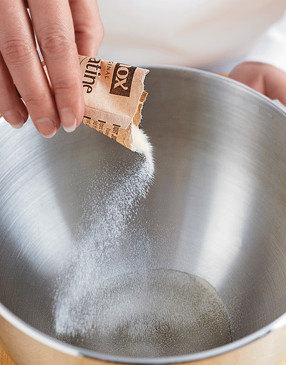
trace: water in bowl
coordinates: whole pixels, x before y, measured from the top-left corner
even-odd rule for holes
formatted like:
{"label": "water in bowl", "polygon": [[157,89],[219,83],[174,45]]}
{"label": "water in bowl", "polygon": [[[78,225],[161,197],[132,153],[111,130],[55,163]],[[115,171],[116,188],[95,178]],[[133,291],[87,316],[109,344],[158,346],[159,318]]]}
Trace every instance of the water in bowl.
{"label": "water in bowl", "polygon": [[213,287],[206,281],[196,276],[173,270],[159,269],[142,272],[135,272],[122,275],[104,281],[96,290],[96,295],[92,295],[93,300],[92,307],[87,302],[88,313],[82,313],[82,329],[78,328],[76,332],[72,334],[66,333],[59,336],[61,340],[102,353],[130,357],[156,357],[182,355],[214,348],[231,342],[231,333],[230,320],[226,308]]}

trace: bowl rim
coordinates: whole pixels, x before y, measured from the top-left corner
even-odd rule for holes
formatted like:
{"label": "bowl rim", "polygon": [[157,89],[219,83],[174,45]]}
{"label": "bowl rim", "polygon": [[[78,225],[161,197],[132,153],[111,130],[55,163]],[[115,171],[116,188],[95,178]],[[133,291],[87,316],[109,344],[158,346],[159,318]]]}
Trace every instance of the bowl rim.
{"label": "bowl rim", "polygon": [[[83,358],[87,358],[109,362],[125,364],[169,364],[191,362],[202,360],[223,355],[259,340],[280,328],[286,325],[286,312],[262,328],[240,339],[219,347],[191,354],[162,357],[147,358],[145,357],[129,357],[110,355],[79,347],[63,342],[55,338],[40,331],[28,324],[17,316],[0,302],[0,316],[17,329],[33,339],[51,348],[68,355]],[[286,123],[286,108],[281,107],[267,97],[247,86],[241,83],[231,79],[225,76],[207,71],[189,67],[176,66],[170,65],[144,65],[139,67],[145,67],[151,70],[167,70],[199,74],[207,78],[217,79],[221,82],[230,83],[250,94],[255,96],[265,102],[274,109],[284,115]],[[3,120],[0,116],[0,125]]]}
{"label": "bowl rim", "polygon": [[61,341],[36,329],[18,317],[9,310],[0,302],[0,317],[1,317],[18,330],[37,342],[50,348],[70,356],[81,358],[87,358],[107,362],[123,364],[155,364],[153,365],[169,364],[188,363],[224,355],[228,353],[239,349],[263,338],[286,325],[286,312],[273,321],[264,327],[240,339],[219,347],[207,350],[189,354],[164,357],[156,357],[152,358],[146,357],[129,357],[110,355],[72,345]]}

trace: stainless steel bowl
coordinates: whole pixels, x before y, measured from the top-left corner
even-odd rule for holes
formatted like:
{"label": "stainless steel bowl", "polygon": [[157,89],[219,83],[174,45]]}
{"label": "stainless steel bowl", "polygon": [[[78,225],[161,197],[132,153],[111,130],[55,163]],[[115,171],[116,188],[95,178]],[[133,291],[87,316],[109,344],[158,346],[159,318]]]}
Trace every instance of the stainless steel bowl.
{"label": "stainless steel bowl", "polygon": [[105,360],[112,362],[155,364],[188,362],[198,364],[271,365],[280,360],[286,352],[286,131],[286,115],[266,98],[243,86],[223,77],[191,69],[175,68],[152,68],[146,84],[149,96],[144,109],[143,127],[153,143],[156,166],[155,179],[147,199],[141,202],[136,220],[130,222],[135,230],[138,224],[148,231],[151,243],[152,267],[177,270],[198,276],[208,281],[216,290],[226,307],[231,318],[233,342],[219,347],[196,353],[187,353],[180,356],[161,356],[154,358],[134,358],[101,353],[62,342],[55,338],[52,312],[55,281],[69,257],[76,235],[77,224],[82,218],[83,201],[88,212],[89,206],[86,199],[92,181],[107,170],[111,173],[120,164],[123,169],[133,163],[139,156],[83,125],[72,135],[61,132],[50,141],[39,136],[30,123],[19,131],[12,130],[4,121],[0,123],[0,338],[3,345],[20,365],[45,364],[98,364]]}

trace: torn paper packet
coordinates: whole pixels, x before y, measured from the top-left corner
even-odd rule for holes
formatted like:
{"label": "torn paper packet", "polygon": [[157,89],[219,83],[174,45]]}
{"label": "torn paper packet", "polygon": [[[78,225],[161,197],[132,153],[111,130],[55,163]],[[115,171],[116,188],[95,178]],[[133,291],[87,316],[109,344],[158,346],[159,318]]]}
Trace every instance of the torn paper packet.
{"label": "torn paper packet", "polygon": [[138,126],[141,119],[141,109],[148,93],[144,91],[144,80],[146,75],[149,71],[143,68],[126,65],[122,63],[117,63],[83,56],[79,56],[81,69],[85,103],[85,111],[83,123],[132,150],[132,126]]}

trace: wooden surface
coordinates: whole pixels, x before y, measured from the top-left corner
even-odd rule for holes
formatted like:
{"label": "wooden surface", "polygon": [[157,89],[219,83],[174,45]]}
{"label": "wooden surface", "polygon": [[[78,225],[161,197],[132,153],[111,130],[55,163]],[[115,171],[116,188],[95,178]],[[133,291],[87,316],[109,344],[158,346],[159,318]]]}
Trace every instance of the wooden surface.
{"label": "wooden surface", "polygon": [[[7,354],[0,346],[0,365],[17,365]],[[286,359],[279,364],[276,365],[285,365],[286,365]],[[35,364],[30,364],[33,365],[37,365]],[[248,364],[246,365],[250,365],[252,364]],[[273,364],[275,365],[277,364]]]}
{"label": "wooden surface", "polygon": [[12,360],[0,346],[0,365],[16,365],[16,363],[12,361]]}

